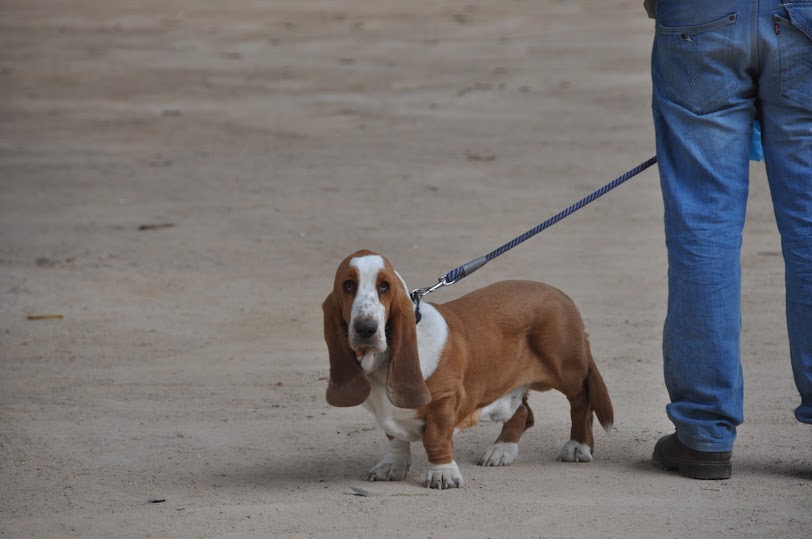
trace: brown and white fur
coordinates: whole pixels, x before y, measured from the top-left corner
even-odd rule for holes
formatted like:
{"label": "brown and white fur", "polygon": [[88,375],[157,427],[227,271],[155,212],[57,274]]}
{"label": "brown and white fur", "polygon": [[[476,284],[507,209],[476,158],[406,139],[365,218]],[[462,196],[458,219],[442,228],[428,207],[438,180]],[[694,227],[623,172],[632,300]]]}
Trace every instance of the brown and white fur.
{"label": "brown and white fur", "polygon": [[336,271],[333,290],[323,303],[325,338],[330,358],[330,375],[326,398],[333,407],[362,405],[372,413],[390,441],[381,460],[368,472],[369,481],[404,480],[411,466],[410,443],[422,441],[431,465],[425,477],[426,486],[439,489],[461,487],[464,480],[454,459],[452,437],[456,430],[467,428],[485,418],[504,423],[500,435],[478,462],[485,466],[508,466],[517,458],[519,437],[534,423],[527,396],[530,390],[556,389],[566,396],[571,406],[571,434],[558,455],[558,461],[591,462],[593,446],[592,411],[606,430],[611,430],[613,411],[607,388],[593,360],[582,319],[572,300],[559,290],[542,283],[527,281],[500,281],[443,304],[420,303],[422,320],[416,325],[414,311],[405,282],[384,257],[369,251],[359,251],[343,260]]}

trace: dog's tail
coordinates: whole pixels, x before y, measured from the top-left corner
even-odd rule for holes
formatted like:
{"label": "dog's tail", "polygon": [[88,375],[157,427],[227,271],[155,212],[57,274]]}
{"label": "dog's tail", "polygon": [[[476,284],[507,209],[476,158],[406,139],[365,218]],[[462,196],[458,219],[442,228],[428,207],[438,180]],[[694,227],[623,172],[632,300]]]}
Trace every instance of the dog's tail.
{"label": "dog's tail", "polygon": [[589,357],[589,362],[587,380],[587,386],[590,400],[590,404],[596,415],[600,423],[606,432],[611,432],[614,420],[613,407],[604,381],[594,361],[587,341],[586,345]]}

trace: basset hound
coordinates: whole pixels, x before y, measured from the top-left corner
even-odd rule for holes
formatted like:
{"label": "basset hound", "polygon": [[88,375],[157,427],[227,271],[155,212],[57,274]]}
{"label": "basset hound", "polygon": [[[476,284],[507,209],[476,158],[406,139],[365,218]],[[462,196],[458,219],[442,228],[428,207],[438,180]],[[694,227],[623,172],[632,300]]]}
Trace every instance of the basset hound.
{"label": "basset hound", "polygon": [[324,334],[329,354],[330,372],[326,398],[328,403],[342,408],[361,404],[372,412],[389,441],[382,458],[367,474],[370,481],[404,480],[411,466],[410,443],[422,441],[430,463],[425,479],[426,486],[439,489],[461,487],[464,481],[453,456],[452,434],[485,419],[504,423],[500,434],[478,461],[483,466],[509,466],[517,458],[519,438],[535,422],[528,401],[528,391],[557,389],[568,398],[571,409],[571,436],[559,453],[558,461],[589,462],[593,456],[592,411],[608,432],[613,422],[613,408],[604,382],[593,360],[582,319],[572,300],[561,291],[543,283],[517,280],[498,282],[443,304],[420,303],[422,317],[418,325],[406,284],[385,257],[364,249],[349,256],[338,266],[332,291],[323,303]]}

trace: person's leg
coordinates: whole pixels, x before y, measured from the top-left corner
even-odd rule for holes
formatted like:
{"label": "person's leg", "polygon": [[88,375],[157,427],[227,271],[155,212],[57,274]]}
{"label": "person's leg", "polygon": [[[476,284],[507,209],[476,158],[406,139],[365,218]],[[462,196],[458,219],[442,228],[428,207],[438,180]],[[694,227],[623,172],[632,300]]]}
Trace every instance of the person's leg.
{"label": "person's leg", "polygon": [[752,75],[749,64],[751,57],[751,3],[732,0],[709,3],[697,0],[661,1],[657,5],[657,27],[652,58],[653,108],[659,166],[665,210],[665,228],[668,257],[668,308],[664,329],[663,345],[665,382],[672,402],[666,408],[682,444],[695,451],[731,452],[737,427],[742,421],[743,382],[740,360],[740,250],[748,190],[750,129],[755,114]]}
{"label": "person's leg", "polygon": [[766,164],[777,223],[780,232],[785,263],[786,308],[791,360],[795,382],[801,396],[801,403],[795,411],[797,420],[812,424],[812,2],[797,3],[787,7],[781,6],[779,0],[774,0],[772,7],[762,15],[762,30],[760,44],[762,70],[760,75],[759,104]]}

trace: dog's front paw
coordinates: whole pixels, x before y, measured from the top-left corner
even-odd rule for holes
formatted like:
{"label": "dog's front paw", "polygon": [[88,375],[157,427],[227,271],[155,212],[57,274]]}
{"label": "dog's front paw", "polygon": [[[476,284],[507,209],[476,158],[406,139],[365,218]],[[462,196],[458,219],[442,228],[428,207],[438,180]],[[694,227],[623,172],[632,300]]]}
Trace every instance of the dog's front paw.
{"label": "dog's front paw", "polygon": [[405,479],[409,471],[411,463],[409,458],[398,457],[390,459],[384,458],[367,473],[367,481],[400,481]]}
{"label": "dog's front paw", "polygon": [[575,440],[570,440],[564,444],[564,445],[559,453],[557,460],[567,462],[592,462],[592,453],[591,449],[588,445],[579,443]]}
{"label": "dog's front paw", "polygon": [[518,455],[518,443],[498,442],[494,444],[483,454],[478,463],[482,466],[507,466],[512,464]]}
{"label": "dog's front paw", "polygon": [[425,486],[430,488],[441,489],[459,488],[463,486],[463,478],[455,462],[453,461],[447,464],[431,465],[426,475]]}

